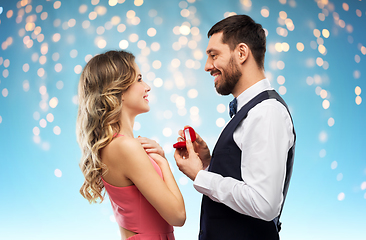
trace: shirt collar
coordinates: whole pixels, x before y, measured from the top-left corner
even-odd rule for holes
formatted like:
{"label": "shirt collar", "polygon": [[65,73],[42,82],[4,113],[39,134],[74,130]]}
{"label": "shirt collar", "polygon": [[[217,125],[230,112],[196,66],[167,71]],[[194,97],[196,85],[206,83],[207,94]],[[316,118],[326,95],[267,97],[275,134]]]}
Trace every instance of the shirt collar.
{"label": "shirt collar", "polygon": [[241,93],[237,98],[237,111],[239,111],[243,106],[260,93],[267,90],[273,90],[268,79],[266,78],[262,80],[261,80],[250,87]]}

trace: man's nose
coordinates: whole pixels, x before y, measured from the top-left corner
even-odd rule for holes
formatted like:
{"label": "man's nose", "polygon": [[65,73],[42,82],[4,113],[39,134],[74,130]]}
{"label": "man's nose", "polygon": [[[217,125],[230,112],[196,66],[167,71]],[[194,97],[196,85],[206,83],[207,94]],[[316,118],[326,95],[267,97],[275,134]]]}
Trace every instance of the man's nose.
{"label": "man's nose", "polygon": [[204,70],[208,72],[212,70],[214,67],[212,61],[208,58],[206,62]]}

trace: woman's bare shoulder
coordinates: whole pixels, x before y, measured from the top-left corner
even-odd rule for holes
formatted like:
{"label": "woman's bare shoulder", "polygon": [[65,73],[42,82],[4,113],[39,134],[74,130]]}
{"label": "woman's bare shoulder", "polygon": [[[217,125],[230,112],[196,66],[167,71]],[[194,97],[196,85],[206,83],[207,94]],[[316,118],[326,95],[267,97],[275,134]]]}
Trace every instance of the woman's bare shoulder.
{"label": "woman's bare shoulder", "polygon": [[107,158],[109,163],[117,162],[121,163],[121,160],[125,162],[132,158],[137,154],[138,155],[145,153],[139,141],[136,139],[132,137],[125,136],[121,136],[112,140],[112,142],[107,145],[103,150],[103,155]]}

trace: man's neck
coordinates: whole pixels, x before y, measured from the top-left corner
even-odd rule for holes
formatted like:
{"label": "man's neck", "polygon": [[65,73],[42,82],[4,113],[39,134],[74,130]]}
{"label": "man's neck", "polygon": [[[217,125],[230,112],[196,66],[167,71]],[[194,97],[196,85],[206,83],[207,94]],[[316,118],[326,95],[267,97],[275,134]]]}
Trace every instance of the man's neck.
{"label": "man's neck", "polygon": [[237,97],[243,92],[258,82],[264,79],[265,77],[264,71],[258,69],[258,71],[254,71],[250,72],[246,71],[241,77],[235,87],[232,93],[233,97]]}

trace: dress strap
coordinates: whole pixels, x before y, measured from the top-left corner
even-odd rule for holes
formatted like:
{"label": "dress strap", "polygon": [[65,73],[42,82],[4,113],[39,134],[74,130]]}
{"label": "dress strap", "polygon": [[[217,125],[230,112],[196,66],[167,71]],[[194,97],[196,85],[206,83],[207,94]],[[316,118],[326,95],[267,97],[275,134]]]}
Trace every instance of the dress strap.
{"label": "dress strap", "polygon": [[117,137],[124,136],[124,135],[117,133],[119,134],[115,133],[113,136],[113,137]]}

